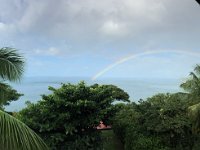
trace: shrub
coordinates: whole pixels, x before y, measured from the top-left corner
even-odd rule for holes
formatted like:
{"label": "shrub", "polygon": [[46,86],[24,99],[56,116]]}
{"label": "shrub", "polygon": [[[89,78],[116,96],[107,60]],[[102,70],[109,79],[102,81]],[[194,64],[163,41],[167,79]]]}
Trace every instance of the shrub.
{"label": "shrub", "polygon": [[80,82],[80,83],[76,85],[68,84],[62,84],[61,88],[57,89],[51,87],[49,88],[53,93],[49,95],[43,95],[41,100],[35,104],[29,103],[27,107],[20,112],[19,118],[37,132],[39,133],[52,149],[64,150],[69,149],[75,150],[82,149],[80,150],[89,149],[101,149],[102,145],[100,132],[97,131],[95,127],[98,125],[100,120],[104,120],[110,114],[111,107],[113,106],[112,103],[117,100],[128,101],[129,95],[121,89],[115,86],[111,85],[102,85],[94,84],[96,85],[87,86],[84,82]]}
{"label": "shrub", "polygon": [[115,119],[113,126],[115,132],[124,144],[125,150],[142,150],[148,149],[152,150],[163,149],[173,149],[180,150],[178,149],[187,150],[192,149],[195,141],[195,137],[192,133],[191,123],[188,117],[188,101],[182,98],[178,92],[177,94],[159,94],[147,99],[147,101],[140,101],[139,104],[135,104],[135,103],[127,105],[116,114]]}

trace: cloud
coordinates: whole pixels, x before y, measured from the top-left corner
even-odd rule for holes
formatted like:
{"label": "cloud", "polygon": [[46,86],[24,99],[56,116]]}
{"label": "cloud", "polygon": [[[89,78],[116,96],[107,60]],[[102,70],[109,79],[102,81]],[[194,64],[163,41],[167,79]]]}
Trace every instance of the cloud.
{"label": "cloud", "polygon": [[[191,22],[187,22],[187,20],[195,19],[193,17],[197,11],[193,2],[186,0],[176,0],[178,1],[170,0],[131,0],[104,0],[100,1],[88,0],[80,1],[82,0],[47,0],[33,0],[25,1],[15,0],[14,3],[3,1],[4,6],[0,6],[4,8],[1,12],[1,20],[7,22],[11,22],[19,28],[21,32],[30,32],[41,35],[51,36],[80,38],[84,35],[87,34],[99,36],[102,34],[108,35],[112,34],[121,36],[124,31],[128,32],[133,35],[140,35],[138,31],[159,29],[172,30],[171,27],[179,26],[179,28],[186,26],[191,26]],[[99,34],[99,30],[103,32]]]}
{"label": "cloud", "polygon": [[103,35],[110,36],[108,35],[113,36],[122,36],[126,34],[127,34],[126,27],[125,25],[115,22],[114,23],[111,19],[110,21],[105,22],[102,26],[100,30],[100,31]]}
{"label": "cloud", "polygon": [[102,29],[100,34],[110,35],[111,34],[119,35],[119,36],[124,34],[116,34],[114,33],[124,32],[120,29],[126,29],[134,34],[137,30],[147,26],[153,25],[161,20],[164,7],[160,1],[156,0],[140,0],[136,1],[126,0],[125,1],[119,0],[103,0],[100,2],[96,2],[89,0],[83,2],[79,0],[75,1],[65,1],[61,0],[56,2],[51,0],[47,4],[43,1],[35,1],[30,3],[28,8],[24,15],[21,19],[19,23],[22,28],[31,31],[42,32],[46,34],[66,37],[75,35],[75,38],[80,38],[77,34],[82,36],[86,34],[96,35],[98,38],[99,34],[98,29]]}
{"label": "cloud", "polygon": [[24,0],[0,0],[0,13],[1,11],[0,16],[0,22],[3,22],[7,24],[14,23],[16,23],[23,15],[23,13],[27,6]]}
{"label": "cloud", "polygon": [[7,35],[11,34],[11,35],[15,33],[16,31],[16,30],[15,26],[11,24],[7,24],[3,23],[0,22],[0,31],[1,37],[3,35]]}
{"label": "cloud", "polygon": [[62,55],[62,51],[54,47],[50,47],[49,49],[44,50],[38,49],[34,50],[35,54],[38,55],[54,56],[58,56]]}
{"label": "cloud", "polygon": [[[189,49],[192,46],[196,45],[200,32],[199,28],[200,24],[199,16],[200,12],[199,6],[195,2],[187,0],[133,0],[102,0],[100,1],[94,0],[29,0],[0,0],[1,3],[0,8],[0,32],[4,35],[12,37],[13,33],[17,35],[16,38],[23,39],[28,39],[31,46],[37,45],[39,43],[46,43],[47,47],[52,47],[52,45],[59,45],[59,50],[62,46],[60,40],[66,40],[72,47],[71,51],[74,53],[76,51],[104,51],[107,53],[106,49],[113,49],[111,51],[124,51],[125,53],[129,51],[136,51],[133,49],[141,49],[150,43],[153,43],[150,48],[161,48],[166,46],[175,48],[178,44]],[[15,41],[19,44],[19,39]],[[47,43],[54,43],[51,45]]]}
{"label": "cloud", "polygon": [[[28,58],[29,74],[32,72],[38,74],[49,74],[48,69],[53,75],[59,66],[62,74],[64,63],[68,71],[64,75],[82,74],[85,71],[87,75],[93,75],[104,67],[119,59],[131,54],[144,52],[149,49],[153,50],[160,49],[165,49],[194,50],[199,51],[200,19],[199,20],[200,10],[199,6],[195,1],[185,0],[93,0],[0,0],[0,45],[14,47],[18,49]],[[125,70],[116,71],[116,76],[119,75],[134,74],[135,70],[130,67],[134,67],[144,75],[151,71],[151,63],[153,68],[157,67],[158,71],[164,68],[166,64],[170,64],[168,68],[172,65],[175,71],[179,66],[175,67],[175,63],[183,64],[183,61],[190,62],[189,57],[180,60],[172,59],[172,63],[166,62],[161,63],[165,65],[160,65],[156,62],[162,61],[157,59],[153,60],[142,59],[148,63],[143,64],[141,61],[135,62],[126,67],[122,66]],[[144,71],[139,68],[147,68],[148,71]],[[198,60],[196,59],[189,64],[192,64]],[[48,66],[55,66],[50,70]],[[180,68],[184,67],[184,65],[180,65]],[[113,76],[114,72],[109,75]]]}

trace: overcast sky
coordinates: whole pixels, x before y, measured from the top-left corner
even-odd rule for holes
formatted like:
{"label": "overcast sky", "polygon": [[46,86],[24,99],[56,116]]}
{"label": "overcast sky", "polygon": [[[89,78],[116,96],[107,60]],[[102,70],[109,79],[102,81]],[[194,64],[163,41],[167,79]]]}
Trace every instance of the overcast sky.
{"label": "overcast sky", "polygon": [[[193,0],[98,0],[0,0],[0,46],[3,47],[7,46],[17,48],[25,57],[27,62],[26,67],[25,76],[80,76],[93,77],[107,68],[98,78],[109,77],[130,77],[155,78],[159,77],[164,78],[182,78],[186,77],[196,64],[200,63],[200,6]],[[120,63],[109,69],[109,66],[132,55],[137,55],[131,59]],[[160,51],[157,53],[147,53],[150,51]],[[144,55],[139,54],[144,53]]]}

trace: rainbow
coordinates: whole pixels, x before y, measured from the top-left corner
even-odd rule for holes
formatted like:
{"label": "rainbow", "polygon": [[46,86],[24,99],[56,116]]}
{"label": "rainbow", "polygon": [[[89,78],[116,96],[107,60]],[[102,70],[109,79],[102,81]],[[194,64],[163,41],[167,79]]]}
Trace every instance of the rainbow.
{"label": "rainbow", "polygon": [[155,50],[151,51],[146,51],[141,53],[130,55],[126,57],[122,58],[119,60],[109,65],[103,69],[101,70],[90,79],[94,81],[95,80],[110,70],[114,68],[123,63],[128,61],[139,57],[146,56],[154,54],[165,53],[169,53],[184,54],[196,57],[200,57],[200,52],[192,51],[175,50]]}

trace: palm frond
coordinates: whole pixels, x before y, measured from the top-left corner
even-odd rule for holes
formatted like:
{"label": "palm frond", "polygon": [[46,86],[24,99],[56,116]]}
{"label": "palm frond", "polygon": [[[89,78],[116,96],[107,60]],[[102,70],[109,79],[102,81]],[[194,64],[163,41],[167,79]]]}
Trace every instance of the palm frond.
{"label": "palm frond", "polygon": [[200,74],[200,65],[196,65],[195,69],[194,70],[199,76]]}
{"label": "palm frond", "polygon": [[194,84],[193,80],[189,80],[191,79],[188,80],[180,85],[180,87],[189,92],[192,92]]}
{"label": "palm frond", "polygon": [[0,149],[3,150],[48,150],[48,148],[41,138],[39,136],[23,123],[18,120],[10,115],[0,110]]}
{"label": "palm frond", "polygon": [[16,50],[12,48],[6,47],[0,49],[0,77],[5,80],[15,81],[19,80],[22,75],[22,74],[24,70],[24,58],[18,54]]}
{"label": "palm frond", "polygon": [[190,75],[192,78],[193,79],[197,82],[199,81],[199,79],[197,75],[193,72],[190,72]]}
{"label": "palm frond", "polygon": [[197,74],[196,74],[193,72],[191,72],[190,75],[191,78],[190,78],[185,82],[180,85],[180,87],[189,92],[195,93],[193,92],[199,92],[200,86],[200,79]]}

